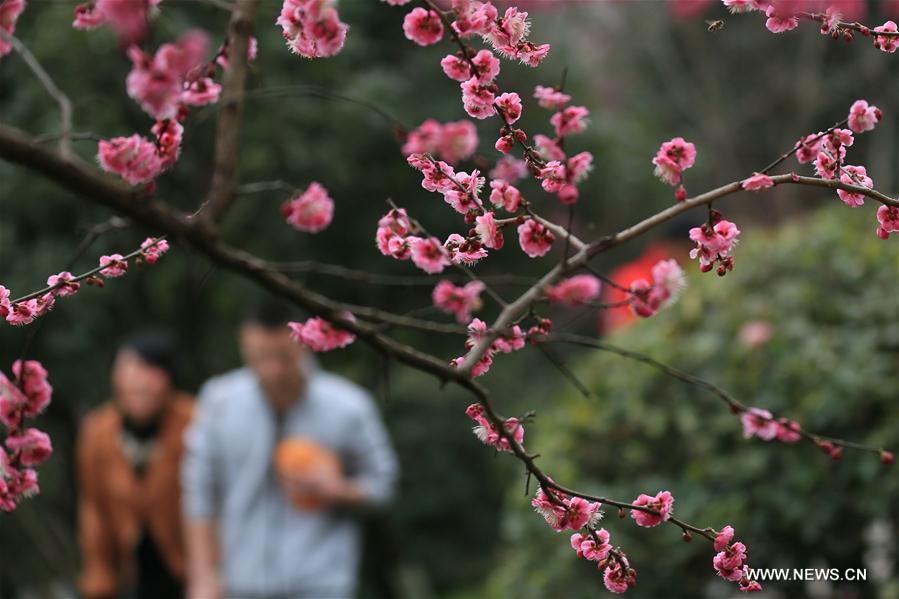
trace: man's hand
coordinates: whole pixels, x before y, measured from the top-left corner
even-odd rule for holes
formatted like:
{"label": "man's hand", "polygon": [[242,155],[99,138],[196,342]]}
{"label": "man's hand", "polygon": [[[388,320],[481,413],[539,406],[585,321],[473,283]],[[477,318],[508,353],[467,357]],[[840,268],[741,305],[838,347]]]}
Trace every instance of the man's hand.
{"label": "man's hand", "polygon": [[317,469],[306,472],[285,474],[280,475],[281,484],[290,496],[299,495],[321,503],[327,506],[358,506],[364,504],[366,498],[360,487],[353,481],[341,475],[336,475],[324,469]]}
{"label": "man's hand", "polygon": [[222,588],[218,575],[213,571],[200,575],[192,576],[189,582],[186,597],[188,599],[224,599]]}

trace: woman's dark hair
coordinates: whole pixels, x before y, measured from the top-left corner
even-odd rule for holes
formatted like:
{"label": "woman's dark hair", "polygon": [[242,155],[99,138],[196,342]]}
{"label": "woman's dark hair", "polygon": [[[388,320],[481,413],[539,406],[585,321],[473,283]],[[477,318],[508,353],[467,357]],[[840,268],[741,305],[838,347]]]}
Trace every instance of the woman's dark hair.
{"label": "woman's dark hair", "polygon": [[175,340],[171,334],[163,331],[142,331],[131,336],[122,344],[121,348],[133,351],[145,362],[163,370],[170,376],[173,386],[177,387],[182,382],[183,367],[182,358],[178,350]]}

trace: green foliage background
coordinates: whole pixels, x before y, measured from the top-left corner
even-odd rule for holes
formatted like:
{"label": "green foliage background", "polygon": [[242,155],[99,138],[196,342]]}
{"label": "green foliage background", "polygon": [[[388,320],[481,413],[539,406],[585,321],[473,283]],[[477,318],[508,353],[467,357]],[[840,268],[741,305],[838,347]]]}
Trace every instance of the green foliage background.
{"label": "green foliage background", "polygon": [[[867,98],[886,112],[876,133],[860,137],[851,152],[884,190],[897,187],[898,102],[894,87],[899,63],[862,44],[829,45],[812,26],[782,37],[769,35],[755,18],[728,18],[725,31],[710,35],[701,19],[673,22],[660,2],[558,2],[532,3],[533,39],[553,43],[552,55],[539,71],[504,62],[500,83],[525,98],[523,126],[529,133],[548,132],[548,116],[529,96],[534,85],[559,83],[591,111],[591,127],[568,147],[595,153],[595,171],[582,188],[575,231],[586,239],[616,230],[671,204],[671,189],[654,179],[649,161],[660,141],[681,134],[699,147],[699,160],[686,179],[691,192],[711,187],[758,169],[804,133],[830,125],[859,97]],[[895,444],[896,249],[874,239],[871,207],[827,217],[822,226],[833,245],[800,243],[795,231],[778,245],[757,231],[788,220],[804,220],[809,206],[838,200],[819,191],[775,190],[765,195],[741,196],[720,207],[746,231],[734,275],[697,279],[678,309],[618,340],[694,368],[749,400],[805,418],[811,428]],[[885,477],[874,462],[849,454],[844,464],[830,466],[807,447],[758,447],[738,441],[734,420],[709,398],[616,358],[578,366],[602,397],[592,403],[563,392],[568,382],[536,351],[500,359],[487,380],[503,413],[540,412],[529,436],[556,477],[626,498],[641,490],[668,487],[678,496],[677,512],[699,522],[732,520],[754,552],[755,566],[766,552],[805,564],[831,543],[857,556],[859,531],[877,513],[896,515],[895,474]],[[387,274],[412,274],[413,267],[381,257],[373,248],[374,228],[388,197],[407,207],[439,236],[454,230],[442,201],[425,192],[399,155],[399,134],[429,117],[445,121],[464,118],[456,84],[444,77],[437,63],[451,46],[417,48],[401,35],[402,10],[373,0],[340,0],[341,17],[352,26],[346,49],[332,60],[305,61],[287,52],[274,21],[281,2],[263,0],[256,32],[261,50],[250,77],[239,182],[282,179],[299,186],[318,179],[338,202],[334,226],[317,236],[300,235],[282,223],[279,191],[242,196],[225,222],[224,236],[242,247],[275,261],[316,260]],[[529,513],[519,465],[493,456],[474,440],[462,410],[470,399],[359,346],[323,357],[323,364],[375,390],[404,466],[400,500],[388,516],[374,524],[365,578],[365,595],[593,595],[602,582]],[[33,333],[28,353],[46,363],[57,393],[38,426],[52,432],[56,453],[41,470],[42,494],[9,516],[0,516],[0,596],[71,580],[79,564],[74,538],[73,441],[81,416],[108,397],[108,368],[118,343],[134,330],[161,325],[176,331],[192,366],[187,388],[239,363],[233,336],[237,314],[258,292],[173,240],[174,250],[157,267],[139,269],[99,290],[87,289],[29,329],[0,328],[0,368],[7,369]],[[81,255],[74,255],[88,228],[112,215],[23,170],[0,162],[0,281],[18,296],[69,264],[75,273],[94,266],[97,255],[130,249],[151,233],[136,226],[102,236]],[[124,79],[131,66],[110,31],[80,32],[70,29],[72,3],[31,0],[16,31],[75,104],[75,130],[108,137],[148,131],[151,121],[125,94]],[[666,595],[671,585],[697,592],[712,578],[705,548],[623,525],[612,531],[641,567],[640,592]],[[159,180],[158,197],[189,212],[197,207],[209,181],[216,107],[191,114],[181,160]],[[0,59],[0,121],[38,134],[58,132],[56,109],[17,55]],[[431,285],[368,287],[319,275],[295,274],[319,292],[400,312],[427,309]],[[151,50],[192,26],[203,27],[219,42],[228,16],[208,3],[165,0],[147,47]],[[480,274],[539,274],[559,253],[539,262],[524,258],[510,237],[507,250],[478,267]],[[779,323],[771,345],[748,353],[732,340],[739,323],[752,317]],[[399,338],[449,359],[462,352],[458,340],[397,331]],[[495,122],[478,122],[482,143],[480,155],[459,168],[491,168]],[[639,254],[649,236],[598,259],[604,271]],[[529,183],[522,190],[549,216],[563,222],[567,212]],[[581,318],[570,329],[594,335],[595,318]],[[95,141],[76,141],[76,152],[93,161]],[[499,292],[510,298],[520,287],[502,286]],[[337,95],[377,105],[380,113]],[[479,316],[488,320],[496,311],[489,305]],[[725,16],[717,5],[708,17]]]}

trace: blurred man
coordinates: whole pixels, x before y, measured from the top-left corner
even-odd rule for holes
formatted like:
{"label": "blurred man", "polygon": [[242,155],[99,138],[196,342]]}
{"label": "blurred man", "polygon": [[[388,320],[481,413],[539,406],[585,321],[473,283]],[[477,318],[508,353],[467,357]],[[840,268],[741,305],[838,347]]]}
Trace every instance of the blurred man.
{"label": "blurred man", "polygon": [[187,531],[189,595],[190,599],[323,598],[351,597],[355,592],[361,543],[358,516],[363,509],[382,506],[390,499],[397,473],[397,461],[374,404],[365,391],[341,377],[321,371],[303,347],[291,339],[287,325],[291,315],[289,306],[269,301],[248,312],[240,328],[239,341],[245,367],[212,379],[200,391],[199,413],[187,436],[187,449],[182,480]]}
{"label": "blurred man", "polygon": [[112,370],[113,400],[91,412],[85,420],[78,437],[79,538],[83,554],[83,569],[78,583],[82,595],[90,599],[125,597],[141,599],[178,599],[184,595],[185,561],[181,520],[179,473],[183,450],[183,436],[192,414],[193,402],[191,397],[177,389],[178,360],[173,341],[162,333],[146,333],[130,338],[118,352]]}

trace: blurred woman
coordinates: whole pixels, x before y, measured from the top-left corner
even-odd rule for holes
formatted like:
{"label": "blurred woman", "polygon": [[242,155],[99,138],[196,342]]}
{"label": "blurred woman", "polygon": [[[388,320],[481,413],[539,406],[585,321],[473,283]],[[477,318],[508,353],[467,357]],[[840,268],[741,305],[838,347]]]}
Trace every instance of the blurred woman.
{"label": "blurred woman", "polygon": [[133,337],[120,348],[115,359],[111,376],[113,399],[90,413],[83,423],[78,440],[79,536],[83,554],[83,569],[78,585],[83,595],[90,599],[125,597],[137,599],[176,599],[183,596],[184,556],[180,511],[179,469],[183,450],[183,433],[191,418],[193,398],[176,388],[178,360],[173,342],[166,335],[150,333]]}

